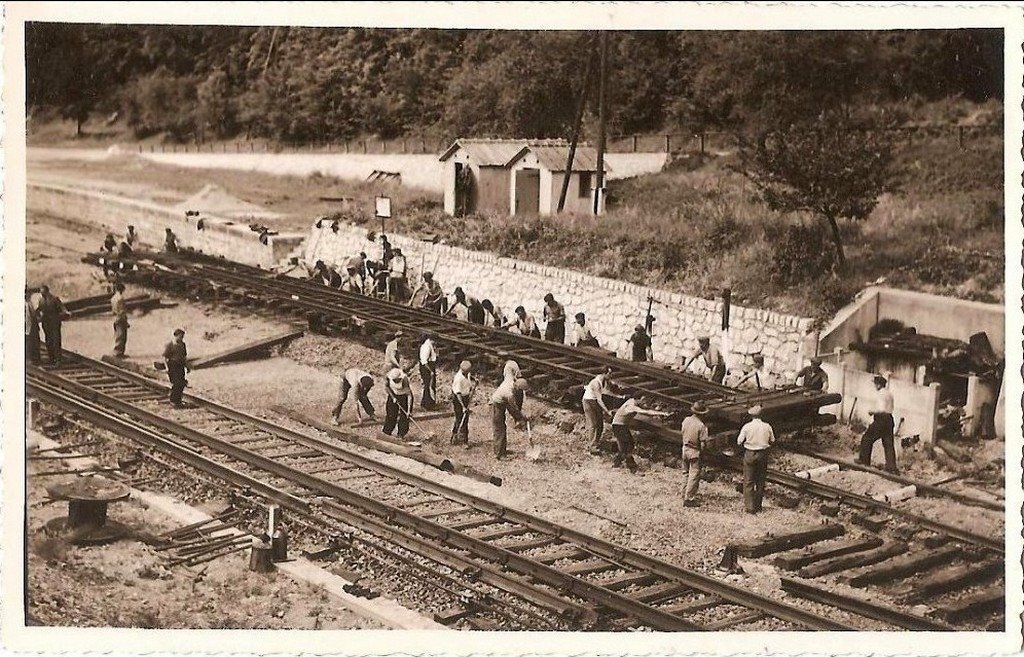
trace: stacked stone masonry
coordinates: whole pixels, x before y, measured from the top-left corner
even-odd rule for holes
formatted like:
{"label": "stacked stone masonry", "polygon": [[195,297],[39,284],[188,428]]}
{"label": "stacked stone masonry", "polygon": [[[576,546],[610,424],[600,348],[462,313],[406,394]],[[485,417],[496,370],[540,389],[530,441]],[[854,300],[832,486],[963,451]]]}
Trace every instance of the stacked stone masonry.
{"label": "stacked stone masonry", "polygon": [[[187,217],[181,212],[164,206],[105,193],[57,185],[30,182],[27,186],[27,208],[31,211],[41,212],[66,219],[100,226],[120,238],[125,234],[128,225],[134,225],[142,245],[152,248],[161,248],[164,242],[165,228],[171,228],[176,236],[179,247],[193,249],[209,255],[220,256],[243,263],[268,268],[284,260],[304,239],[304,235],[292,234],[269,235],[265,245],[260,241],[258,233],[251,230],[246,223],[203,213],[203,230],[197,228],[197,217]],[[94,246],[98,251],[102,239]]]}
{"label": "stacked stone masonry", "polygon": [[[722,301],[709,300],[553,267],[389,234],[392,245],[401,248],[408,260],[413,285],[422,271],[431,271],[448,295],[459,285],[471,296],[492,301],[510,315],[519,304],[540,321],[544,294],[550,291],[565,307],[571,324],[573,314],[583,311],[602,347],[625,357],[628,353],[627,341],[635,326],[646,317],[649,297],[654,300],[652,313],[656,318],[653,335],[655,361],[675,364],[697,349],[697,337],[708,334],[721,344],[731,371],[749,368],[753,354],[763,354],[766,368],[780,382],[792,382],[806,355],[813,354],[817,337],[812,331],[813,319],[732,305],[729,330],[725,335],[721,330]],[[367,240],[367,229],[341,223],[334,231],[327,223],[321,228],[313,227],[306,245],[305,259],[309,264],[319,260],[340,268],[348,257],[363,251],[371,258],[380,258],[379,245]],[[699,360],[690,370],[701,373],[704,364]]]}

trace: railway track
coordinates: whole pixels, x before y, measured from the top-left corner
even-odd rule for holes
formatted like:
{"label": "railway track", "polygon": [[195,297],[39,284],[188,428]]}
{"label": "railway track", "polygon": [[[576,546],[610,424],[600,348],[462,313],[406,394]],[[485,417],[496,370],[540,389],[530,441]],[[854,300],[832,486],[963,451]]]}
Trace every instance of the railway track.
{"label": "railway track", "polygon": [[323,517],[367,533],[456,571],[552,614],[579,629],[647,629],[667,631],[701,631],[751,629],[848,630],[851,626],[751,591],[397,469],[342,446],[232,409],[195,395],[187,396],[190,408],[169,410],[162,402],[166,388],[162,384],[68,351],[61,367],[53,371],[30,366],[26,377],[29,395],[133,441],[304,518]]}
{"label": "railway track", "polygon": [[[429,331],[452,359],[487,357],[495,367],[508,357],[516,360],[531,379],[531,386],[548,391],[548,397],[564,402],[575,396],[573,391],[609,366],[615,369],[617,381],[639,392],[645,399],[686,413],[695,401],[703,401],[709,409],[709,423],[714,431],[739,428],[748,418],[745,411],[753,404],[762,404],[764,417],[785,430],[818,425],[835,419],[819,413],[821,407],[841,401],[839,395],[796,388],[757,392],[742,391],[656,365],[623,360],[601,350],[579,349],[465,322],[367,296],[345,292],[301,279],[276,274],[254,267],[198,255],[147,253],[125,262],[127,280],[197,298],[226,300],[233,303],[268,308],[275,312],[301,317],[315,327],[344,331],[357,326],[365,331],[401,329],[414,335]],[[97,264],[99,256],[89,256],[85,260]]]}

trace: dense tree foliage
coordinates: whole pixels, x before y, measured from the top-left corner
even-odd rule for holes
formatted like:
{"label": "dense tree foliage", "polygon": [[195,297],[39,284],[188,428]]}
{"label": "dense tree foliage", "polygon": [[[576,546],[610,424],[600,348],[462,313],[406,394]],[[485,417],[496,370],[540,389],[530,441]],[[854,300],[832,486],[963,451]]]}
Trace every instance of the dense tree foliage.
{"label": "dense tree foliage", "polygon": [[[245,135],[300,142],[343,139],[358,136],[439,135],[565,136],[570,124],[592,35],[568,31],[521,31],[334,29],[289,27],[133,26],[31,23],[26,26],[29,107],[54,107],[67,117],[81,120],[91,112],[121,111],[138,134],[166,133],[174,139],[195,139]],[[715,127],[765,132],[830,111],[844,112],[853,104],[964,96],[975,101],[1002,97],[1002,33],[998,30],[931,30],[879,32],[616,32],[611,39],[608,91],[611,132],[624,133]]]}

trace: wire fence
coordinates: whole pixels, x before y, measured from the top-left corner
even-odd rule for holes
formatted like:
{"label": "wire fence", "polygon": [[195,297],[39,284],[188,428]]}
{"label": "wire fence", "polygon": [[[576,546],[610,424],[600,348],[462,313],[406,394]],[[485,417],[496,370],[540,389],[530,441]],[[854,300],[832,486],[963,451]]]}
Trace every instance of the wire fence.
{"label": "wire fence", "polygon": [[[301,153],[438,155],[450,146],[455,138],[423,137],[406,137],[387,140],[369,138],[335,141],[292,143],[258,139],[186,143],[138,144],[138,151],[149,153]],[[738,147],[737,137],[730,131],[703,131],[654,134],[633,134],[615,137],[608,140],[606,149],[611,153],[701,153],[731,151]],[[964,150],[977,140],[1002,135],[1003,124],[993,123],[976,125],[934,124],[893,128],[897,143],[911,146],[924,140],[937,141]]]}

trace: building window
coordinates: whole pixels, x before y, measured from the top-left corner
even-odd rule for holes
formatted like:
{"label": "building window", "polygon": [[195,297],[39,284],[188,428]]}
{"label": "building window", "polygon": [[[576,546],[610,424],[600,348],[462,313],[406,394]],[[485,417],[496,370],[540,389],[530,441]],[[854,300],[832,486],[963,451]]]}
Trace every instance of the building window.
{"label": "building window", "polygon": [[590,198],[592,193],[593,187],[592,173],[588,172],[579,172],[579,192],[578,194],[579,198]]}

